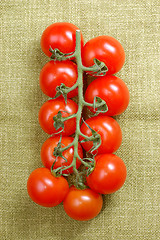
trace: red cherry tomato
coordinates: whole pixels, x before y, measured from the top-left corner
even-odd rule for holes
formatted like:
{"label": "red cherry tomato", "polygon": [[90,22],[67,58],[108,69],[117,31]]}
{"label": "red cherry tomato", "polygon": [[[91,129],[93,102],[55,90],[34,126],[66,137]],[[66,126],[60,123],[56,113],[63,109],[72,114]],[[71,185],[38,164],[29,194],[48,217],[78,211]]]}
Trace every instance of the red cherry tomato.
{"label": "red cherry tomato", "polygon": [[117,156],[113,154],[100,154],[102,155],[97,155],[95,158],[96,164],[94,169],[92,173],[86,178],[88,186],[93,190],[98,193],[105,194],[109,194],[113,193],[118,190],[122,187],[126,179],[127,173],[126,167],[122,159]]}
{"label": "red cherry tomato", "polygon": [[28,193],[31,199],[36,203],[42,206],[47,207],[53,207],[59,204],[63,201],[69,190],[69,186],[67,180],[63,177],[54,177],[51,173],[47,168],[38,168],[33,171],[30,175],[28,179],[27,186]]}
{"label": "red cherry tomato", "polygon": [[[58,143],[60,139],[60,137],[59,136],[55,136],[47,139],[43,144],[41,150],[41,158],[43,165],[50,170],[55,160],[57,161],[55,162],[53,170],[62,166],[68,166],[72,163],[74,152],[74,148],[73,146],[63,152],[62,155],[66,158],[67,162],[63,158],[59,157],[56,158],[53,154],[55,146],[56,148]],[[61,146],[62,148],[67,146],[73,142],[74,138],[70,137],[62,137],[61,142]],[[83,151],[81,146],[79,142],[78,147],[78,152],[79,156],[83,159]],[[73,167],[66,170],[62,171],[63,174],[73,173]],[[81,164],[81,162],[77,157],[76,165],[77,169],[78,169]]]}
{"label": "red cherry tomato", "polygon": [[[46,55],[50,57],[51,56],[51,52],[49,50],[50,46],[53,49],[57,48],[63,53],[70,53],[75,51],[76,39],[76,30],[78,30],[80,29],[71,23],[63,22],[57,22],[59,23],[55,23],[47,27],[44,31],[41,38],[41,46],[42,50]],[[81,32],[81,44],[83,47],[83,37]]]}
{"label": "red cherry tomato", "polygon": [[[95,95],[99,97],[105,101],[108,107],[108,112],[102,114],[104,115],[111,116],[118,115],[124,112],[126,109],[129,103],[129,92],[127,87],[125,83],[119,78],[115,76],[109,75],[110,76],[99,77],[95,79],[95,80],[91,82],[86,90],[85,95],[85,101],[90,102],[88,103],[93,103]],[[94,108],[90,108],[91,111],[94,112]]]}
{"label": "red cherry tomato", "polygon": [[76,220],[82,221],[86,221],[92,219],[98,215],[102,208],[103,202],[102,197],[101,195],[96,193],[90,189],[87,189],[81,190],[74,187],[71,187],[68,194],[67,195],[63,202],[64,209],[67,214],[67,215]]}
{"label": "red cherry tomato", "polygon": [[118,41],[114,38],[110,36],[98,36],[88,41],[84,46],[82,52],[82,61],[84,66],[89,67],[93,65],[94,65],[94,58],[95,58],[105,63],[108,68],[108,70],[107,75],[116,73],[117,72],[121,69],[124,64],[125,60],[125,53],[123,48],[119,41]]}
{"label": "red cherry tomato", "polygon": [[[42,129],[47,133],[51,135],[52,134],[57,133],[63,128],[59,128],[57,131],[55,128],[53,124],[54,124],[53,117],[60,111],[62,111],[62,117],[67,117],[76,113],[78,109],[78,107],[76,103],[70,99],[67,100],[67,105],[62,97],[57,99],[51,99],[44,103],[40,109],[39,114],[39,122]],[[65,121],[64,124],[64,130],[61,134],[64,136],[68,136],[73,134],[75,132],[76,128],[76,118],[72,118],[70,119]]]}
{"label": "red cherry tomato", "polygon": [[[40,87],[43,92],[43,93],[52,98],[54,98],[56,93],[56,87],[61,85],[61,83],[65,84],[67,87],[71,87],[76,83],[78,75],[77,72],[77,68],[76,64],[68,60],[69,61],[60,61],[62,62],[56,61],[51,61],[45,64],[40,73]],[[75,89],[67,94],[67,98],[71,98],[77,95],[78,91],[79,90]]]}
{"label": "red cherry tomato", "polygon": [[[86,120],[86,123],[101,136],[101,144],[99,148],[95,151],[93,151],[93,154],[112,153],[116,151],[120,146],[122,141],[122,134],[121,129],[117,121],[110,117],[106,116],[97,116]],[[91,131],[85,123],[83,123],[81,127],[81,132],[84,134],[88,136],[92,136]],[[81,144],[83,148],[87,151],[89,151],[93,146],[92,140],[87,142],[84,142]],[[83,139],[81,136],[81,140]]]}

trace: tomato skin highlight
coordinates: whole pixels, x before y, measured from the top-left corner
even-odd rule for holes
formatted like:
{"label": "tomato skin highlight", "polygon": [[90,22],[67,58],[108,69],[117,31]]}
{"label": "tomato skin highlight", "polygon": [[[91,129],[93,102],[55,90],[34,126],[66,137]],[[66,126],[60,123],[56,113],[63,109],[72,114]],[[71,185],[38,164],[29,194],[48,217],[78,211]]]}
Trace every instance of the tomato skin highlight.
{"label": "tomato skin highlight", "polygon": [[[74,152],[74,148],[73,146],[63,152],[62,155],[67,159],[67,163],[63,158],[57,156],[57,160],[56,158],[53,154],[55,146],[56,148],[58,143],[60,139],[60,137],[58,136],[54,136],[49,138],[43,143],[43,144],[41,148],[41,158],[43,165],[50,170],[55,160],[56,160],[56,164],[55,162],[53,169],[64,166],[68,166],[72,163]],[[66,147],[67,146],[73,142],[74,138],[70,137],[65,137],[63,136],[61,140],[61,145],[62,147]],[[78,147],[78,152],[79,156],[83,159],[83,151],[81,146],[79,142]],[[73,167],[66,170],[62,171],[63,174],[73,173]],[[78,170],[79,166],[80,168],[81,162],[77,157],[76,166]]]}
{"label": "tomato skin highlight", "polygon": [[[77,71],[77,67],[76,64],[68,60],[69,61],[60,61],[62,62],[56,61],[49,61],[49,62],[45,64],[40,73],[40,87],[43,92],[43,93],[52,98],[54,98],[56,94],[56,87],[61,85],[61,83],[65,84],[67,87],[71,87],[76,83],[78,75]],[[78,94],[78,90],[76,87],[76,89],[68,93],[66,97],[71,98],[77,95]]]}
{"label": "tomato skin highlight", "polygon": [[123,48],[119,41],[114,38],[110,36],[104,36],[99,36],[92,39],[87,42],[84,46],[82,52],[82,62],[84,66],[89,67],[93,65],[94,65],[94,63],[93,59],[95,58],[105,63],[105,64],[108,68],[108,72],[105,74],[109,75],[114,74],[120,70],[124,64],[125,60],[125,53]]}
{"label": "tomato skin highlight", "polygon": [[102,155],[97,155],[95,158],[96,164],[94,169],[92,173],[86,178],[88,186],[93,190],[98,193],[103,194],[110,194],[115,192],[120,189],[123,185],[126,179],[127,174],[127,170],[125,165],[122,159],[119,157],[113,154],[100,154]]}
{"label": "tomato skin highlight", "polygon": [[69,186],[67,180],[63,177],[54,177],[51,173],[47,168],[38,168],[33,171],[30,175],[27,182],[27,190],[30,197],[34,202],[42,206],[47,207],[53,207],[59,204],[63,201],[69,190]]}
{"label": "tomato skin highlight", "polygon": [[[95,116],[97,117],[93,117],[86,120],[86,123],[101,136],[101,144],[99,148],[97,150],[93,151],[93,154],[114,153],[119,148],[122,142],[122,132],[118,122],[111,117],[107,116]],[[85,123],[83,123],[81,127],[81,132],[86,135],[89,136],[91,136],[91,130],[87,127]],[[82,147],[88,152],[92,147],[93,145],[92,141],[87,141],[89,142],[85,142],[81,143]],[[80,137],[80,141],[81,140],[84,138]]]}
{"label": "tomato skin highlight", "polygon": [[102,196],[101,195],[94,192],[93,190],[89,189],[85,189],[83,190],[75,188],[77,187],[71,186],[70,189],[63,202],[64,209],[68,216],[70,216],[72,219],[80,221],[87,221],[92,219],[98,215],[102,208],[103,202]]}
{"label": "tomato skin highlight", "polygon": [[[44,31],[41,38],[41,48],[44,53],[48,56],[51,57],[52,54],[51,53],[49,50],[50,46],[53,49],[57,48],[63,53],[70,53],[75,51],[76,41],[76,30],[79,30],[79,28],[73,24],[72,23],[62,22],[56,22],[58,23],[54,23],[47,27]],[[83,37],[81,32],[81,46],[83,46]]]}
{"label": "tomato skin highlight", "polygon": [[[108,111],[105,113],[100,113],[99,116],[102,115],[109,116],[113,116],[121,114],[125,111],[128,106],[130,97],[128,88],[127,87],[125,83],[119,78],[115,76],[111,75],[107,76],[101,77],[99,77],[90,83],[86,90],[85,95],[85,101],[90,102],[88,103],[93,103],[95,95],[99,97],[105,101],[108,107]],[[94,108],[88,108],[93,112],[94,112]]]}
{"label": "tomato skin highlight", "polygon": [[[51,99],[44,103],[40,109],[39,114],[39,123],[42,129],[47,133],[51,135],[52,134],[58,133],[62,128],[58,128],[60,129],[56,130],[53,125],[54,124],[53,117],[60,111],[62,111],[62,117],[67,117],[77,112],[78,108],[77,104],[72,100],[70,99],[67,100],[67,105],[62,97],[57,99]],[[71,135],[75,132],[76,128],[76,118],[72,118],[70,119],[65,121],[64,124],[64,131],[60,133],[64,136],[68,136]]]}

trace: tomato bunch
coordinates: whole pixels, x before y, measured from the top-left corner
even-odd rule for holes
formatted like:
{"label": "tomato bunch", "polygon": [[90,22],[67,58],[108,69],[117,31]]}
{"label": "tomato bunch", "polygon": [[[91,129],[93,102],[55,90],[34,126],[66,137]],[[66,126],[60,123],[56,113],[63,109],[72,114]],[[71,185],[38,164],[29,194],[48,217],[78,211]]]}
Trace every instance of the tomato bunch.
{"label": "tomato bunch", "polygon": [[[50,99],[43,104],[39,112],[39,123],[44,132],[49,133],[49,138],[44,142],[41,148],[41,160],[44,167],[36,168],[30,175],[28,179],[27,186],[28,193],[31,199],[36,203],[45,207],[53,207],[63,202],[65,212],[72,218],[76,220],[83,221],[89,220],[97,216],[101,210],[103,203],[102,194],[110,194],[115,192],[122,187],[126,179],[127,172],[126,167],[122,159],[115,155],[116,150],[120,147],[122,140],[122,132],[118,122],[112,117],[124,113],[129,103],[129,91],[124,81],[114,75],[121,69],[125,61],[125,53],[121,44],[115,38],[108,36],[102,36],[96,37],[88,41],[85,45],[81,31],[74,25],[70,23],[63,22],[52,24],[44,30],[41,39],[41,47],[43,52],[50,57],[50,61],[44,65],[40,73],[40,88]],[[87,79],[88,74],[94,76],[93,80],[88,86],[83,95],[83,84]],[[82,112],[84,105],[90,109],[91,115],[87,119],[83,119]],[[67,180],[68,175],[75,173],[75,183],[70,186]]]}

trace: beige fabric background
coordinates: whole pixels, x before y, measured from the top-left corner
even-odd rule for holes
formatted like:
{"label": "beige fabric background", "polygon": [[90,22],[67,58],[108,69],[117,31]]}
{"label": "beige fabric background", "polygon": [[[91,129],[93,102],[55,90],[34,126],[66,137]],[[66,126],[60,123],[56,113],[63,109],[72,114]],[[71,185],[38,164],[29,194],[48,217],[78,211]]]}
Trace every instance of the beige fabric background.
{"label": "beige fabric background", "polygon": [[[0,113],[1,135],[0,198],[1,215],[0,220],[0,239],[15,240],[79,240],[83,239],[104,240],[155,240],[160,239],[159,201],[160,169],[160,147],[159,108],[160,104],[159,97],[160,87],[159,83],[160,77],[159,65],[160,53],[159,41],[160,37],[160,0],[68,0],[2,0],[0,4],[1,20],[0,44],[1,48],[0,66],[1,80],[1,106]],[[106,34],[117,38],[125,48],[126,60],[124,67],[117,75],[125,81],[130,91],[131,98],[129,107],[126,112],[117,118],[123,132],[123,144],[116,154],[122,158],[126,164],[128,171],[128,176],[124,187],[116,193],[104,197],[104,204],[103,211],[93,220],[86,222],[80,222],[72,220],[64,213],[62,204],[54,208],[45,208],[38,206],[31,201],[27,195],[26,184],[29,175],[34,169],[42,166],[40,159],[40,150],[42,143],[49,137],[40,128],[37,117],[40,106],[48,99],[39,89],[39,73],[42,67],[48,60],[40,50],[40,38],[43,31],[48,25],[60,21],[71,22],[79,27],[82,31],[86,41],[96,36]]]}

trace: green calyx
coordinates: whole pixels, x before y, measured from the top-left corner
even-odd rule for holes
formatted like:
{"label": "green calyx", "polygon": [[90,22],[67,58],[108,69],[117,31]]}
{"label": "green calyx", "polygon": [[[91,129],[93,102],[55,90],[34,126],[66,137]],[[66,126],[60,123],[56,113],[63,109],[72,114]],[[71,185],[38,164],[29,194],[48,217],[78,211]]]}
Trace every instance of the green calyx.
{"label": "green calyx", "polygon": [[52,49],[51,46],[49,50],[52,54],[50,58],[52,59],[50,60],[61,61],[66,60],[72,58],[73,58],[73,56],[74,52],[68,54],[64,53],[62,53],[59,49],[55,48],[57,49]]}
{"label": "green calyx", "polygon": [[67,103],[67,94],[69,89],[70,88],[64,85],[66,84],[61,83],[61,85],[56,87],[56,94],[54,98],[52,99],[55,99],[60,96],[62,95],[63,96],[66,103]]}
{"label": "green calyx", "polygon": [[95,96],[97,97],[94,97],[93,107],[95,112],[96,112],[94,116],[96,116],[100,113],[104,113],[108,111],[108,106],[107,106],[105,101],[100,98],[101,97]]}

